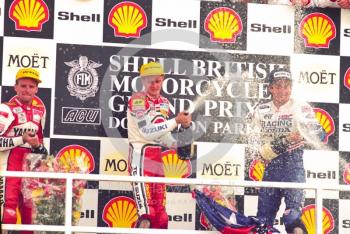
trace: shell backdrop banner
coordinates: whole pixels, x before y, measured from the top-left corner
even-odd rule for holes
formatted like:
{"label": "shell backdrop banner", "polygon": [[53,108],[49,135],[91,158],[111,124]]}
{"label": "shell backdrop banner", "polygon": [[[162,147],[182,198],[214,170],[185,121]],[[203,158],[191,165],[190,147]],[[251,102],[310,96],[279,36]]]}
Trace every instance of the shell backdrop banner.
{"label": "shell backdrop banner", "polygon": [[[166,177],[173,178],[210,179],[240,181],[262,181],[267,164],[248,148],[249,117],[256,104],[272,99],[268,87],[268,74],[277,67],[284,67],[291,70],[293,79],[293,98],[309,103],[315,113],[315,117],[325,134],[322,146],[311,144],[305,144],[304,161],[306,181],[311,183],[333,185],[350,185],[350,9],[316,7],[304,8],[278,4],[238,3],[231,1],[159,0],[83,0],[0,0],[0,59],[2,68],[0,72],[1,102],[7,102],[16,95],[13,87],[18,69],[32,67],[40,72],[42,82],[34,101],[46,107],[46,119],[44,131],[44,144],[63,165],[81,165],[87,168],[90,174],[128,176],[128,121],[126,116],[128,101],[133,93],[142,90],[142,83],[138,71],[142,65],[151,61],[158,61],[164,66],[165,76],[162,95],[169,99],[170,119],[184,109],[192,111],[194,143],[192,149],[193,157],[189,160],[180,160],[176,152],[164,151],[161,159]],[[82,200],[80,225],[106,227],[134,227],[138,215],[130,183],[102,181],[88,181]],[[169,184],[167,188],[169,228],[178,229],[204,230],[208,225],[192,197],[190,186]],[[342,191],[325,191],[323,195],[323,231],[330,234],[350,232],[350,193]],[[237,211],[252,216],[257,215],[258,189],[254,187],[238,188],[221,189],[236,198]],[[306,189],[302,219],[310,233],[315,233],[315,192]],[[284,233],[282,217],[284,208],[282,204],[275,220],[276,227]],[[325,5],[336,6],[338,2],[323,0]],[[309,1],[320,6],[321,1]],[[0,177],[0,186],[5,181]]]}

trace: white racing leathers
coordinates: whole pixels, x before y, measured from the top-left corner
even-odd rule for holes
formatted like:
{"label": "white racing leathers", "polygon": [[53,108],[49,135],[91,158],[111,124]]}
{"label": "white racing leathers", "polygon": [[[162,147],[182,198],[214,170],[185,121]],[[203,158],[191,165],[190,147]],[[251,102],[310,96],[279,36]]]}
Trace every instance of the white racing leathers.
{"label": "white racing leathers", "polygon": [[[264,158],[267,165],[264,172],[263,181],[294,182],[305,182],[305,172],[303,164],[303,145],[304,141],[312,140],[314,144],[319,143],[323,140],[325,133],[316,118],[312,108],[306,103],[296,101],[292,99],[278,109],[272,101],[265,104],[259,104],[250,118],[248,126],[249,134],[248,142],[252,151]],[[288,233],[292,231],[294,227],[301,225],[300,219],[302,203],[304,198],[302,189],[286,189],[262,188],[259,190],[258,211],[257,216],[261,219],[265,219],[268,225],[272,226],[283,197],[285,198],[286,210],[292,211],[283,216],[285,226]],[[299,137],[294,136],[299,135]]]}
{"label": "white racing leathers", "polygon": [[[171,131],[177,127],[175,119],[168,120],[168,116],[170,111],[169,107],[169,103],[167,99],[161,96],[158,98],[151,98],[144,91],[133,95],[129,101],[127,116],[128,122],[129,156],[129,167],[131,176],[145,176],[164,177],[164,168],[161,156],[164,148],[162,147],[176,149],[176,140],[171,136]],[[166,185],[158,183],[143,183],[133,182],[133,191],[138,210],[139,218],[138,223],[143,219],[148,219],[151,223],[151,228],[157,228],[166,229],[168,226],[168,216],[165,209],[166,199]]]}

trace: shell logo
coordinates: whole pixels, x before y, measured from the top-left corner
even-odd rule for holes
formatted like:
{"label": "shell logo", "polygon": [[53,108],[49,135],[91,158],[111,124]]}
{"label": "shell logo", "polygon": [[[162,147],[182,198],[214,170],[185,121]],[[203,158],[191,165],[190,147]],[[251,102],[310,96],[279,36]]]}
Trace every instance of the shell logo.
{"label": "shell logo", "polygon": [[301,22],[299,28],[299,32],[304,41],[306,47],[321,48],[329,48],[330,41],[336,37],[336,28],[334,23],[331,18],[324,14],[320,13],[311,13],[304,17]]}
{"label": "shell logo", "polygon": [[118,37],[135,38],[139,38],[142,30],[147,27],[147,17],[145,12],[142,7],[137,4],[133,2],[126,1],[116,4],[112,9],[109,14],[108,19],[108,23],[114,30],[114,36]]}
{"label": "shell logo", "polygon": [[[307,206],[303,208],[301,219],[304,224],[306,229],[307,229],[308,234],[316,234],[316,220],[315,205],[313,204]],[[334,229],[334,218],[331,213],[327,208],[323,207],[322,212],[322,217],[323,234],[327,234]]]}
{"label": "shell logo", "polygon": [[192,166],[190,160],[180,160],[175,150],[168,150],[163,152],[162,153],[162,160],[164,168],[164,173],[165,177],[176,178],[186,178],[190,176],[192,172]]}
{"label": "shell logo", "polygon": [[249,177],[254,181],[262,181],[265,169],[265,164],[261,161],[263,160],[255,159],[251,164],[249,170]]}
{"label": "shell logo", "polygon": [[350,184],[350,163],[349,163],[345,165],[343,175],[343,180],[346,184]]}
{"label": "shell logo", "polygon": [[210,39],[212,42],[227,43],[236,43],[236,37],[241,33],[243,28],[241,19],[239,15],[233,10],[229,8],[225,7],[221,7],[213,10],[208,14],[205,20],[204,26],[206,31],[210,34]]}
{"label": "shell logo", "polygon": [[324,140],[323,141],[324,143],[328,143],[328,139],[335,131],[335,126],[334,121],[332,117],[328,112],[323,109],[319,108],[313,108],[313,111],[314,109],[316,119],[317,119],[324,130],[326,134],[326,136]]}
{"label": "shell logo", "polygon": [[12,2],[12,3],[9,9],[9,16],[11,20],[15,22],[15,26],[16,30],[31,32],[32,31],[41,32],[43,24],[49,20],[49,12],[48,8],[46,4],[43,0],[16,0]]}
{"label": "shell logo", "polygon": [[117,196],[119,197],[115,197],[108,202],[104,207],[102,217],[104,222],[110,227],[115,227],[130,228],[134,227],[138,218],[137,210],[135,201],[132,199],[128,197],[124,196]]}
{"label": "shell logo", "polygon": [[95,165],[94,158],[90,151],[84,147],[79,145],[70,145],[61,149],[56,156],[56,159],[64,166],[66,170],[70,172],[74,171],[74,168],[86,168],[88,173],[92,172],[95,168]]}
{"label": "shell logo", "polygon": [[345,73],[344,78],[344,86],[349,89],[350,89],[350,66]]}

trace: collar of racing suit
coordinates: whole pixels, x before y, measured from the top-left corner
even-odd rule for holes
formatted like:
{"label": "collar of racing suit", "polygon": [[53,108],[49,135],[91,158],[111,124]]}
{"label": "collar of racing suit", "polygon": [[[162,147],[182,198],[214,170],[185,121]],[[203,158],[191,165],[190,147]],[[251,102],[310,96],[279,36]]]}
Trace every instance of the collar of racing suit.
{"label": "collar of racing suit", "polygon": [[292,98],[290,98],[287,102],[278,108],[277,108],[273,102],[274,101],[271,101],[272,105],[274,111],[277,112],[282,110],[286,108],[289,108],[293,103],[294,102]]}
{"label": "collar of racing suit", "polygon": [[163,98],[160,94],[158,98],[154,98],[149,95],[148,93],[144,92],[148,99],[149,98],[153,103],[157,104],[162,102]]}
{"label": "collar of racing suit", "polygon": [[30,105],[26,105],[20,102],[20,101],[17,97],[17,95],[14,99],[15,102],[24,109],[29,110],[30,110],[32,105],[28,106]]}

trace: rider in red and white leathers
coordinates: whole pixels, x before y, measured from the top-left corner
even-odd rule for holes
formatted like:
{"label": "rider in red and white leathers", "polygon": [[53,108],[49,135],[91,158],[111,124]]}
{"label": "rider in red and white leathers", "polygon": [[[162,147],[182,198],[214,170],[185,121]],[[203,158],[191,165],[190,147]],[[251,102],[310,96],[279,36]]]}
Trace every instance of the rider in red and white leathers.
{"label": "rider in red and white leathers", "polygon": [[[176,149],[176,140],[172,137],[171,132],[180,124],[190,124],[190,115],[187,115],[183,112],[179,113],[176,118],[168,119],[170,110],[168,100],[160,95],[161,85],[163,81],[163,69],[159,63],[152,62],[142,66],[140,72],[145,89],[145,92],[140,92],[133,95],[129,101],[127,114],[128,124],[129,152],[129,168],[131,176],[145,176],[164,177],[164,172],[161,154],[163,147]],[[155,183],[143,183],[133,182],[133,191],[138,210],[139,218],[137,226],[142,227],[159,228],[166,229],[168,226],[168,217],[165,209],[166,195],[166,188],[165,184]],[[142,221],[148,221],[148,226],[143,226]]]}
{"label": "rider in red and white leathers", "polygon": [[[17,171],[22,171],[24,155],[31,152],[40,153],[48,153],[43,145],[43,128],[45,120],[46,111],[44,106],[40,104],[24,104],[23,101],[31,100],[37,91],[37,85],[40,81],[38,71],[29,68],[22,69],[17,73],[15,90],[17,91],[17,95],[8,102],[0,104],[0,170]],[[23,198],[21,190],[21,178],[8,177],[5,179],[1,176],[1,205],[3,205],[2,212],[2,223],[11,224],[15,224],[20,221],[17,218],[17,208],[20,214],[22,224],[32,224],[32,210],[30,206],[23,202]],[[21,232],[24,233],[33,233],[31,232]]]}

